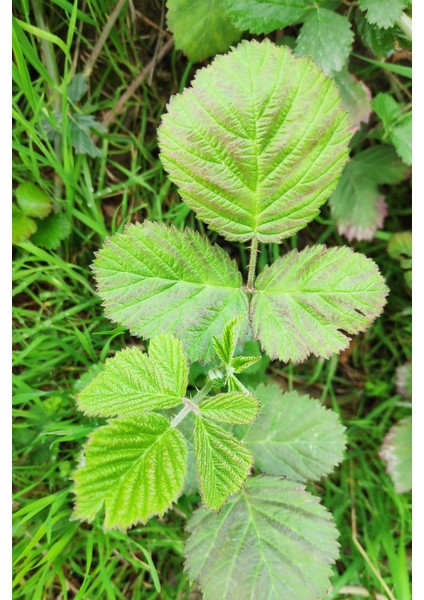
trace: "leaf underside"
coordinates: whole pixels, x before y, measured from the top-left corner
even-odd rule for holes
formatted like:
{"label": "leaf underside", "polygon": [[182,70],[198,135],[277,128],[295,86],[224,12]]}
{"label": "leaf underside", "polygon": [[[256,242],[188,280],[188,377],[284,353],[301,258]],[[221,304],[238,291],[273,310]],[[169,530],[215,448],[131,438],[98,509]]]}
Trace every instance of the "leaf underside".
{"label": "leaf underside", "polygon": [[213,510],[219,510],[230,496],[238,491],[249,474],[253,461],[253,457],[251,453],[239,440],[216,424],[200,417],[196,417],[194,433],[194,444],[198,477],[202,498],[206,506]]}
{"label": "leaf underside", "polygon": [[317,357],[329,358],[333,354],[348,347],[350,339],[347,334],[356,334],[365,330],[382,311],[388,291],[376,264],[362,254],[354,253],[349,247],[327,248],[320,244],[299,252],[295,250],[278,259],[271,267],[266,267],[256,280],[256,291],[251,302],[251,317],[254,334],[260,340],[262,348],[270,357],[284,361],[302,362],[311,354]]}
{"label": "leaf underside", "polygon": [[[97,255],[93,266],[100,296],[104,302],[105,312],[110,319],[127,327],[133,335],[149,338],[161,333],[171,333],[181,339],[189,360],[209,361],[213,356],[212,338],[221,334],[226,323],[237,315],[247,315],[247,296],[241,288],[242,279],[236,265],[220,247],[211,245],[206,238],[190,230],[181,231],[163,224],[144,222],[143,225],[130,225],[123,234],[117,234],[108,239]],[[247,327],[246,317],[241,331],[245,335]]]}
{"label": "leaf underside", "polygon": [[348,154],[348,144],[351,136],[349,118],[342,108],[335,83],[324,75],[310,59],[295,57],[287,47],[278,47],[266,40],[262,42],[243,42],[226,55],[217,57],[210,66],[197,72],[192,87],[172,98],[158,131],[162,162],[171,179],[178,187],[183,200],[196,212],[198,217],[229,240],[246,241],[255,236],[262,242],[279,242],[302,228],[317,215],[321,206],[333,190]]}
{"label": "leaf underside", "polygon": [[106,529],[116,528],[125,529],[139,522],[145,522],[154,515],[162,515],[178,498],[182,491],[186,474],[187,446],[183,435],[177,429],[169,427],[169,423],[165,417],[152,413],[147,413],[137,416],[115,419],[105,426],[97,429],[91,436],[85,448],[85,465],[79,467],[74,474],[76,501],[74,517],[91,522],[104,504],[105,510],[105,519],[104,524]]}
{"label": "leaf underside", "polygon": [[167,21],[168,27],[174,34],[176,48],[182,50],[193,63],[205,59],[218,53],[227,51],[231,45],[239,40],[242,32],[233,25],[224,11],[224,0],[210,0],[206,2],[202,0],[167,0]]}
{"label": "leaf underside", "polygon": [[338,555],[337,531],[330,515],[314,496],[307,492],[301,484],[272,477],[260,477],[247,480],[243,491],[231,499],[218,514],[208,512],[201,508],[194,513],[187,526],[190,536],[186,544],[186,567],[190,577],[200,583],[205,600],[245,600],[249,598],[273,600],[319,600],[326,596],[332,571],[330,566]]}
{"label": "leaf underside", "polygon": [[386,462],[388,472],[398,493],[404,493],[412,490],[412,417],[407,417],[393,426],[385,437],[380,453],[381,458]]}
{"label": "leaf underside", "polygon": [[237,427],[236,434],[254,454],[255,465],[268,475],[284,476],[292,480],[299,481],[315,480],[331,472],[335,466],[341,462],[346,441],[343,427],[334,411],[328,410],[318,401],[305,396],[300,396],[297,392],[283,393],[279,386],[275,385],[260,385],[254,393],[263,404],[255,421],[248,427]]}
{"label": "leaf underside", "polygon": [[136,347],[124,349],[106,361],[105,367],[81,392],[78,397],[78,408],[87,414],[93,416],[100,415],[104,417],[121,416],[138,414],[144,411],[168,409],[180,405],[188,384],[188,368],[182,348],[181,342],[169,335],[165,334],[152,339],[149,348],[149,356]]}

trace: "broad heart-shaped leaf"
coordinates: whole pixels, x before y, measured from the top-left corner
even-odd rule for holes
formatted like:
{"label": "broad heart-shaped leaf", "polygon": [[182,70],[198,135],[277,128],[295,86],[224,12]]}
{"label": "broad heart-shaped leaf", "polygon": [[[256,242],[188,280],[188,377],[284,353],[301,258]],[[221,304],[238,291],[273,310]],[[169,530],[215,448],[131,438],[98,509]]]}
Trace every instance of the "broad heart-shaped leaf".
{"label": "broad heart-shaped leaf", "polygon": [[340,92],[343,106],[348,113],[352,124],[352,131],[357,131],[360,127],[361,123],[368,123],[372,111],[371,106],[371,92],[367,86],[344,68],[333,77]]}
{"label": "broad heart-shaped leaf", "polygon": [[384,440],[380,453],[381,458],[386,462],[387,467],[387,471],[390,475],[396,490],[399,493],[409,492],[412,488],[412,417],[407,417],[392,427],[389,431]]}
{"label": "broad heart-shaped leaf", "polygon": [[246,30],[254,34],[267,34],[277,29],[283,28],[301,22],[307,15],[313,5],[310,0],[267,0],[224,0],[226,11],[236,26],[242,30]]}
{"label": "broad heart-shaped leaf", "polygon": [[85,448],[85,456],[82,464],[74,474],[76,500],[75,517],[83,520],[92,521],[100,509],[105,506],[105,529],[117,528],[125,529],[139,522],[145,522],[154,515],[162,515],[180,495],[182,491],[186,472],[187,448],[184,436],[176,428],[170,428],[169,423],[165,417],[152,413],[147,413],[136,416],[115,419],[105,426],[94,431]]}
{"label": "broad heart-shaped leaf", "polygon": [[366,11],[366,17],[369,23],[376,25],[380,28],[386,29],[393,26],[397,20],[402,16],[403,9],[404,9],[407,3],[403,0],[359,0],[359,6],[361,10]]}
{"label": "broad heart-shaped leaf", "polygon": [[307,56],[313,59],[323,71],[326,75],[333,75],[342,70],[346,63],[351,49],[354,38],[350,23],[347,17],[336,13],[334,11],[323,8],[318,8],[309,14],[302,28],[297,40],[296,53],[300,56]]}
{"label": "broad heart-shaped leaf", "polygon": [[398,157],[392,146],[383,145],[370,148],[355,155],[345,167],[336,189],[330,199],[330,207],[339,232],[349,240],[372,240],[377,229],[382,227],[387,211],[386,201],[379,188],[380,185],[400,183],[409,174],[410,170]]}
{"label": "broad heart-shaped leaf", "polygon": [[[133,335],[149,338],[160,333],[171,333],[182,339],[189,360],[209,361],[213,355],[212,338],[221,334],[226,323],[236,316],[247,313],[247,296],[241,288],[242,278],[235,264],[221,248],[211,245],[206,238],[190,230],[181,231],[163,224],[144,222],[143,225],[130,225],[123,234],[117,234],[107,240],[104,246],[97,255],[94,265],[95,276],[98,286],[98,292],[104,303],[106,315],[112,320],[128,327]],[[243,329],[245,334],[247,324],[247,317]]]}
{"label": "broad heart-shaped leaf", "polygon": [[337,532],[331,516],[315,497],[305,490],[303,485],[274,477],[257,477],[248,480],[242,492],[231,498],[218,514],[211,513],[201,508],[194,513],[187,526],[190,536],[186,544],[186,565],[190,578],[197,580],[201,587],[205,600],[244,600],[248,599],[287,600],[320,600],[326,596],[332,571],[330,566],[338,556]]}
{"label": "broad heart-shaped leaf", "polygon": [[279,242],[302,228],[318,214],[320,207],[333,190],[347,157],[347,148],[350,137],[348,116],[342,108],[334,82],[323,75],[311,60],[296,58],[286,46],[277,47],[267,39],[260,43],[256,41],[243,41],[227,55],[216,57],[211,65],[197,72],[192,87],[172,98],[158,131],[162,162],[172,181],[177,184],[183,200],[196,211],[198,217],[229,240],[246,241],[255,236],[261,242]]}
{"label": "broad heart-shaped leaf", "polygon": [[206,2],[202,0],[167,0],[167,21],[168,27],[174,34],[176,48],[181,50],[194,62],[205,59],[218,53],[227,51],[231,45],[239,40],[242,32],[234,26],[225,12],[224,0],[210,0]]}
{"label": "broad heart-shaped leaf", "polygon": [[90,416],[99,415],[106,417],[133,415],[146,411],[171,408],[179,405],[186,391],[188,380],[188,367],[182,348],[181,342],[172,336],[168,335],[161,335],[152,340],[149,348],[150,352],[149,356],[136,347],[128,348],[117,353],[114,357],[107,360],[104,369],[82,390],[78,397],[78,408]]}
{"label": "broad heart-shaped leaf", "polygon": [[235,433],[254,454],[255,464],[263,472],[268,475],[285,476],[291,480],[300,481],[315,480],[331,472],[334,467],[341,462],[346,441],[343,427],[334,411],[328,410],[317,400],[312,399],[305,395],[301,397],[297,392],[283,393],[277,384],[262,385],[255,389],[255,395],[263,404],[255,421],[249,427],[238,427]]}
{"label": "broad heart-shaped leaf", "polygon": [[253,461],[253,457],[250,451],[237,439],[219,426],[201,417],[195,417],[194,444],[198,477],[202,498],[206,506],[213,510],[219,510],[230,495],[238,491],[249,474]]}
{"label": "broad heart-shaped leaf", "polygon": [[339,352],[348,346],[350,339],[347,334],[355,334],[366,330],[372,322],[382,311],[388,291],[376,264],[362,254],[355,253],[348,247],[327,248],[321,244],[299,251],[295,250],[278,259],[271,267],[266,267],[256,280],[251,309],[252,324],[255,336],[260,340],[262,348],[270,357],[284,361],[300,362],[312,354],[318,357],[328,358],[334,353]]}
{"label": "broad heart-shaped leaf", "polygon": [[24,214],[30,217],[44,218],[50,213],[53,207],[52,200],[43,190],[34,184],[29,182],[21,184],[16,188],[16,196],[19,207]]}
{"label": "broad heart-shaped leaf", "polygon": [[224,393],[206,398],[199,406],[200,414],[204,417],[224,423],[234,424],[251,423],[255,418],[259,409],[259,404],[255,397],[251,394],[234,392],[230,393]]}

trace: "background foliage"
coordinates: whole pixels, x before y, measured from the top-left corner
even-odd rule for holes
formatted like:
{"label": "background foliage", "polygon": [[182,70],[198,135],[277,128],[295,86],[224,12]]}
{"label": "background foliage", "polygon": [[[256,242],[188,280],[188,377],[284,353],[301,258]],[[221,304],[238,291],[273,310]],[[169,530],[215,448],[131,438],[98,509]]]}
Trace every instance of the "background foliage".
{"label": "background foliage", "polygon": [[[185,521],[199,500],[197,494],[182,496],[174,511],[125,533],[102,531],[99,519],[86,526],[70,520],[72,501],[69,478],[77,460],[77,450],[96,424],[76,411],[74,396],[98,371],[97,365],[125,345],[140,342],[107,320],[93,288],[89,264],[107,235],[123,230],[127,223],[149,219],[205,232],[213,243],[218,236],[203,226],[180,200],[159,162],[156,130],[170,95],[185,88],[198,68],[174,48],[166,24],[165,6],[159,2],[120,2],[89,0],[85,2],[22,0],[14,6],[14,216],[26,229],[14,249],[14,561],[14,593],[16,598],[187,598],[190,590],[182,559]],[[409,598],[411,517],[409,493],[398,495],[378,453],[390,426],[410,416],[410,406],[396,386],[396,369],[410,359],[411,313],[408,255],[386,247],[393,234],[411,229],[408,157],[403,141],[410,114],[410,47],[401,29],[392,22],[380,28],[365,19],[373,2],[362,0],[357,7],[355,2],[332,3],[332,14],[348,19],[349,39],[343,67],[337,74],[349,88],[348,72],[361,81],[362,101],[354,103],[358,116],[350,169],[361,173],[345,184],[366,186],[357,198],[385,199],[385,220],[374,210],[375,222],[367,236],[347,235],[334,212],[334,201],[326,205],[315,222],[281,246],[260,246],[259,270],[283,253],[312,243],[340,245],[351,239],[350,245],[376,260],[391,290],[383,317],[364,335],[357,336],[347,350],[327,361],[311,358],[301,366],[262,360],[240,376],[246,385],[265,380],[265,372],[284,389],[316,397],[339,413],[349,435],[346,459],[329,480],[308,487],[320,493],[340,532],[341,556],[334,568],[332,597],[362,598],[364,593],[383,593],[403,600]],[[305,29],[313,17],[302,15],[284,29],[268,34],[274,42],[305,46]],[[370,163],[359,166],[366,152],[383,143],[388,146],[394,167],[365,178]],[[220,241],[244,271],[248,256],[238,243]],[[116,5],[117,18],[98,54],[94,49]],[[37,206],[24,200],[21,186],[37,186]],[[194,364],[190,372],[191,386],[201,377],[203,366]],[[242,35],[229,27],[230,44]],[[140,82],[140,75],[153,58],[153,65]],[[132,85],[134,93],[122,103],[122,97]],[[408,4],[391,0],[391,7]]]}

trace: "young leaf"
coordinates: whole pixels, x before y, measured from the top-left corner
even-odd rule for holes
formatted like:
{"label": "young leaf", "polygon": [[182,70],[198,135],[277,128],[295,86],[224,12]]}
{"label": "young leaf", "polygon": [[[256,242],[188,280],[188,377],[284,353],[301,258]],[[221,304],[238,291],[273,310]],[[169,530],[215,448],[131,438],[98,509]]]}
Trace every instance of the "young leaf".
{"label": "young leaf", "polygon": [[255,397],[251,394],[235,392],[231,393],[224,393],[206,398],[199,406],[200,414],[204,417],[224,423],[234,424],[251,423],[255,418],[259,409],[259,404]]}
{"label": "young leaf", "polygon": [[108,239],[94,261],[94,270],[100,296],[104,301],[106,315],[112,320],[128,327],[134,335],[148,338],[164,332],[172,333],[182,339],[189,360],[209,361],[213,355],[211,336],[221,334],[226,323],[236,315],[247,314],[247,294],[241,289],[242,279],[236,265],[219,246],[211,246],[206,238],[188,229],[183,232],[163,224],[144,222],[143,225],[130,225],[123,234],[117,234]]}
{"label": "young leaf", "polygon": [[333,77],[340,92],[343,106],[349,114],[353,132],[357,131],[360,127],[361,123],[368,123],[372,111],[371,106],[371,92],[367,86],[344,68]]}
{"label": "young leaf", "polygon": [[315,480],[331,472],[335,466],[341,462],[346,442],[344,430],[336,413],[327,409],[317,400],[312,399],[305,395],[301,397],[297,392],[283,393],[277,384],[271,385],[260,385],[254,393],[263,404],[255,421],[248,427],[237,427],[236,434],[254,454],[255,465],[268,475],[284,476],[295,481]]}
{"label": "young leaf", "polygon": [[407,399],[412,399],[412,363],[406,363],[396,369],[396,388],[397,392]]}
{"label": "young leaf", "polygon": [[[188,379],[188,367],[179,341],[167,334],[152,340],[149,357],[137,348],[128,348],[117,353],[114,357],[107,360],[104,368],[82,391],[78,397],[78,408],[90,416],[100,415],[105,417],[133,415],[152,410],[161,410],[178,406],[181,402],[186,390]],[[158,355],[161,350],[162,355],[158,360]]]}
{"label": "young leaf", "polygon": [[401,107],[390,94],[385,93],[381,93],[376,96],[372,102],[372,106],[376,113],[381,119],[385,132],[385,137],[392,142],[398,154],[405,164],[412,165],[412,112],[404,113]]}
{"label": "young leaf", "polygon": [[235,373],[241,373],[246,369],[251,367],[261,360],[261,356],[237,356],[232,359],[231,366]]}
{"label": "young leaf", "polygon": [[206,506],[213,510],[219,510],[231,494],[235,494],[241,487],[248,475],[252,466],[253,457],[250,451],[238,440],[234,436],[218,426],[200,417],[195,417],[194,444],[198,477],[202,498]]}
{"label": "young leaf", "polygon": [[384,196],[380,192],[379,186],[383,184],[392,184],[399,183],[409,174],[410,170],[397,156],[393,148],[387,145],[371,147],[357,154],[348,163],[344,169],[338,185],[329,202],[333,218],[336,222],[339,233],[343,235],[350,241],[354,239],[361,240],[372,240],[377,229],[382,227],[387,213],[387,208]]}
{"label": "young leaf", "polygon": [[404,279],[409,288],[412,289],[412,232],[398,232],[393,235],[388,242],[387,249],[390,256],[400,262],[400,266],[404,271]]}
{"label": "young leaf", "polygon": [[24,214],[30,217],[36,217],[41,219],[47,216],[51,211],[53,207],[51,198],[40,188],[32,183],[28,182],[19,185],[16,189],[16,197],[19,207]]}
{"label": "young leaf", "polygon": [[412,490],[412,417],[407,417],[392,427],[389,431],[385,438],[380,452],[380,456],[386,463],[387,467],[387,471],[390,475],[396,490],[399,493],[404,493]]}
{"label": "young leaf", "polygon": [[83,520],[92,521],[99,510],[105,505],[105,529],[117,528],[125,529],[139,522],[145,522],[154,515],[162,515],[180,495],[182,491],[186,472],[187,448],[184,437],[177,429],[169,427],[169,423],[165,417],[151,413],[126,418],[116,419],[94,431],[85,448],[85,457],[82,464],[74,474],[76,500],[75,517]]}
{"label": "young leaf", "polygon": [[247,480],[243,491],[230,499],[218,515],[200,508],[192,515],[187,528],[190,534],[185,551],[187,569],[190,577],[200,583],[205,600],[244,600],[248,598],[275,600],[320,600],[326,596],[330,583],[329,579],[332,574],[331,565],[338,556],[337,532],[331,516],[315,497],[305,490],[301,484],[272,477],[258,477]]}
{"label": "young leaf", "polygon": [[[318,214],[320,207],[335,187],[338,177],[347,158],[350,125],[348,115],[343,111],[334,82],[323,75],[312,61],[294,57],[289,49],[266,41],[242,42],[227,55],[217,57],[210,66],[197,72],[192,87],[172,98],[158,131],[162,162],[172,181],[178,185],[182,197],[211,228],[230,240],[246,241],[255,236],[262,242],[279,242],[302,228]],[[229,77],[229,73],[237,73],[237,77]]]}
{"label": "young leaf", "polygon": [[334,353],[339,352],[348,346],[350,339],[347,334],[356,334],[367,329],[372,322],[382,311],[388,291],[375,263],[361,254],[355,253],[348,247],[327,248],[321,244],[299,251],[295,250],[278,259],[271,267],[266,267],[257,279],[251,307],[251,314],[253,330],[263,349],[270,357],[286,361],[300,362],[312,354],[318,357],[328,358]]}
{"label": "young leaf", "polygon": [[401,16],[406,5],[404,0],[378,0],[359,0],[359,6],[361,10],[366,11],[366,17],[369,23],[376,25],[380,28],[385,29],[392,27]]}
{"label": "young leaf", "polygon": [[230,321],[224,328],[221,338],[213,338],[213,346],[218,358],[226,365],[230,365],[234,354],[240,333],[240,329],[243,323],[244,315],[242,315]]}
{"label": "young leaf", "polygon": [[31,218],[27,216],[14,204],[12,204],[12,244],[17,244],[26,241],[37,229],[37,225],[35,221]]}
{"label": "young leaf", "polygon": [[331,10],[323,8],[318,8],[309,14],[302,28],[297,40],[296,53],[299,56],[307,56],[313,59],[323,71],[326,75],[333,75],[341,70],[346,63],[349,56],[354,38],[350,23],[347,17],[338,14]]}
{"label": "young leaf", "polygon": [[231,45],[239,40],[241,36],[241,31],[233,25],[225,12],[224,5],[224,0],[210,0],[206,3],[202,0],[167,0],[167,21],[168,27],[174,35],[176,48],[182,50],[192,62],[196,62],[214,55],[218,53],[227,51]]}
{"label": "young leaf", "polygon": [[225,7],[228,14],[236,26],[242,30],[246,30],[254,34],[267,34],[278,29],[293,25],[304,20],[311,8],[312,4],[309,0],[297,0],[294,2],[291,0],[225,0]]}
{"label": "young leaf", "polygon": [[67,216],[63,213],[57,213],[49,216],[38,223],[36,232],[32,237],[32,242],[37,245],[49,249],[54,249],[59,246],[61,242],[69,236],[72,230],[72,225]]}

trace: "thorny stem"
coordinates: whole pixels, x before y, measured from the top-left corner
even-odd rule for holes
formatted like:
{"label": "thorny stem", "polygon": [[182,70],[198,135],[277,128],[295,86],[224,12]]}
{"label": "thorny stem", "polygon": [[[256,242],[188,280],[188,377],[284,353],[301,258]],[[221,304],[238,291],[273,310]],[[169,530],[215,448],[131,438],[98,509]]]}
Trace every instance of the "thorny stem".
{"label": "thorny stem", "polygon": [[250,256],[248,271],[247,290],[252,293],[253,287],[256,269],[258,249],[258,240],[255,235],[252,239],[251,251]]}
{"label": "thorny stem", "polygon": [[192,399],[183,398],[182,401],[184,404],[183,408],[174,418],[171,422],[171,427],[175,427],[191,412],[199,413],[197,406],[200,402],[209,392],[212,388],[214,384],[214,380],[208,380],[202,388],[198,392]]}

